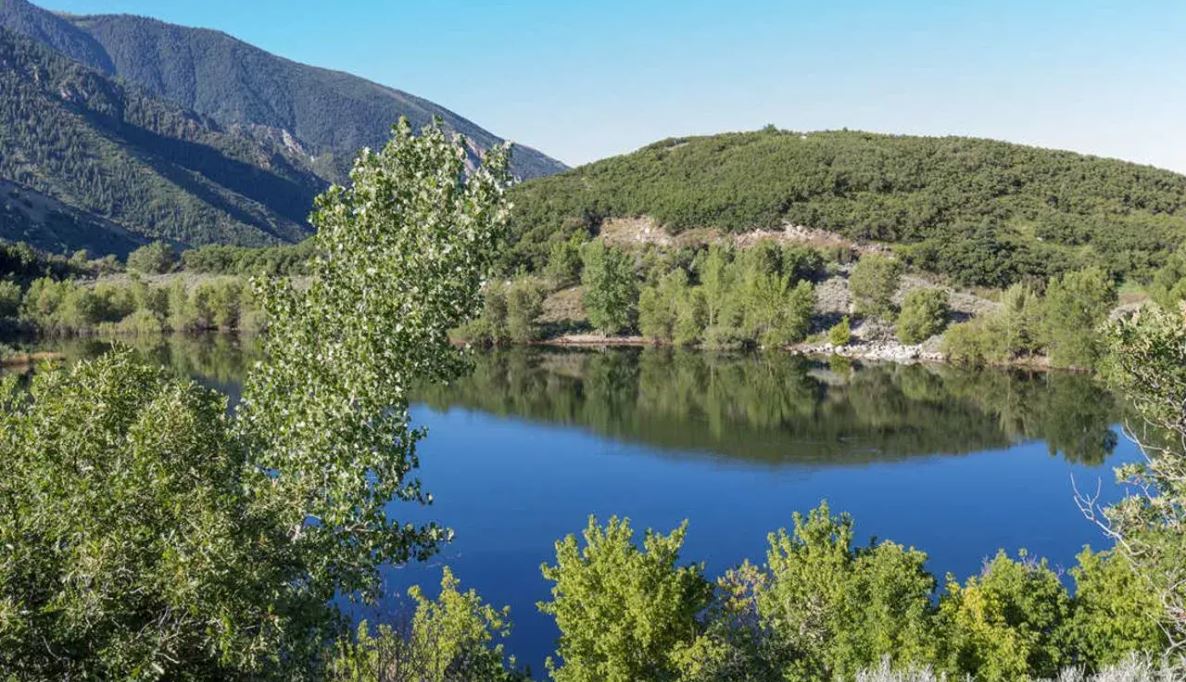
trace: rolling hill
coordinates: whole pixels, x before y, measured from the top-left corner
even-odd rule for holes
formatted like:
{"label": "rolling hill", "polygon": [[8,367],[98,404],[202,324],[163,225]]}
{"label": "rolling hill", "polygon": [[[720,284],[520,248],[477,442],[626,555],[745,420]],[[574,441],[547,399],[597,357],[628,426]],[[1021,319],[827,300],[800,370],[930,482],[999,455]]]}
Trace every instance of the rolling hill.
{"label": "rolling hill", "polygon": [[512,191],[516,239],[512,266],[542,267],[552,244],[576,232],[596,234],[607,219],[649,217],[671,233],[708,228],[732,233],[794,225],[831,231],[853,239],[887,242],[920,268],[950,275],[963,284],[998,286],[1025,279],[1037,279],[1091,264],[1102,264],[1119,277],[1145,278],[1186,240],[1186,175],[1120,161],[981,139],[887,135],[844,131],[801,133],[768,128],[761,131],[663,140],[626,155],[598,161],[560,174],[523,183]]}

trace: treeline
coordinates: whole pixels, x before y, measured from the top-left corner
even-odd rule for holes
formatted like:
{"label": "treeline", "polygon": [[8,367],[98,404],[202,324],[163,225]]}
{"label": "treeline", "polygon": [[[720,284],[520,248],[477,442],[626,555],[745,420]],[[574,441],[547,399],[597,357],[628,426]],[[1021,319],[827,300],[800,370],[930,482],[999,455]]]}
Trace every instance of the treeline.
{"label": "treeline", "polygon": [[943,347],[950,359],[974,363],[1006,364],[1044,356],[1052,367],[1087,369],[1097,367],[1105,346],[1100,329],[1117,301],[1116,287],[1104,270],[1094,267],[1085,270],[1067,273],[1050,281],[1042,295],[1026,284],[1013,285],[1002,294],[999,309],[952,327],[944,336]]}
{"label": "treeline", "polygon": [[998,287],[1033,278],[1043,280],[1095,264],[1119,279],[1147,280],[1186,236],[1186,177],[1168,171],[1117,161],[980,139],[897,136],[840,131],[803,134],[770,128],[761,131],[664,140],[626,155],[595,162],[561,174],[524,183],[511,191],[515,205],[511,269],[542,270],[552,246],[574,235],[594,236],[606,219],[650,216],[673,233],[695,228],[713,228],[733,232],[776,227],[785,222],[834,231],[854,239],[882,241],[900,245],[903,260],[922,269],[949,275],[961,283]]}
{"label": "treeline", "polygon": [[151,335],[170,331],[189,332],[210,330],[256,332],[262,327],[264,318],[256,305],[250,288],[241,279],[230,277],[208,279],[189,285],[182,279],[175,279],[166,286],[152,285],[134,277],[128,282],[105,281],[92,286],[69,280],[56,281],[49,278],[36,279],[19,299],[6,283],[0,283],[0,312],[18,316],[44,334],[83,334],[106,333],[134,335]]}
{"label": "treeline", "polygon": [[[805,516],[794,514],[793,528],[771,532],[763,564],[744,563],[712,581],[701,564],[680,561],[687,523],[665,535],[648,529],[640,545],[627,519],[611,518],[603,524],[592,518],[580,538],[570,535],[556,543],[555,563],[540,568],[552,585],[551,598],[538,607],[554,618],[560,632],[555,658],[546,662],[550,678],[559,682],[626,680],[689,682],[850,679],[887,661],[895,670],[924,670],[989,682],[1056,677],[1065,669],[1097,671],[1139,655],[1160,655],[1168,642],[1159,624],[1161,605],[1122,555],[1085,549],[1070,572],[1077,588],[1070,593],[1046,562],[1021,553],[1014,559],[1000,551],[979,574],[961,582],[949,575],[942,582],[926,570],[926,553],[888,541],[858,546],[851,517],[833,515],[825,502]],[[515,679],[523,673],[504,663],[499,637],[510,628],[509,613],[484,604],[475,592],[459,593],[457,579],[445,568],[440,603],[429,602],[414,588],[417,605],[411,631],[380,630],[376,639],[363,624],[355,641],[341,649],[330,670],[364,670],[363,679],[386,679],[383,672],[411,667],[428,631],[424,626],[450,613],[455,618],[446,641],[434,640],[436,664],[482,665],[455,679],[479,680]]]}

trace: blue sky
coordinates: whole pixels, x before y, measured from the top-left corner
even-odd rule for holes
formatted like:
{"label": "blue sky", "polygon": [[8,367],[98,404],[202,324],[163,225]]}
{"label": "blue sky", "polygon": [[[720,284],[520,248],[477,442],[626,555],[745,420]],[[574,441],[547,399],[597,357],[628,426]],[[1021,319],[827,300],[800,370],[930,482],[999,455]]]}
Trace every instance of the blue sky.
{"label": "blue sky", "polygon": [[438,102],[498,134],[535,147],[572,165],[627,151],[667,136],[757,128],[768,123],[795,130],[848,128],[901,133],[974,135],[1124,158],[1186,172],[1186,0],[1128,0],[865,1],[849,0],[704,2],[699,0],[475,1],[131,0],[42,0],[51,9],[79,13],[135,13],[187,25],[216,28],[293,60],[348,71]]}

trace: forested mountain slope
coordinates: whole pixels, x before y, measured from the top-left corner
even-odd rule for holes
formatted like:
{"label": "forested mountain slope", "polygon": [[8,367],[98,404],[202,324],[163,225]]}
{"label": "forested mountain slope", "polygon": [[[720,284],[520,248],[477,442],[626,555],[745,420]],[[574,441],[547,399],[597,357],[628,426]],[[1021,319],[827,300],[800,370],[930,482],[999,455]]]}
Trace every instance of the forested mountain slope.
{"label": "forested mountain slope", "polygon": [[524,183],[514,190],[517,262],[541,265],[552,243],[583,229],[594,233],[607,218],[649,216],[673,233],[701,227],[737,232],[792,224],[833,231],[851,238],[894,243],[907,259],[925,269],[949,274],[963,283],[996,286],[1027,278],[1041,278],[1098,262],[1120,277],[1146,278],[1186,238],[1186,175],[1124,162],[982,139],[897,136],[843,131],[802,134],[768,128],[762,131],[664,140],[629,154],[595,162],[565,173]]}
{"label": "forested mountain slope", "polygon": [[0,179],[7,181],[1,204],[0,237],[23,240],[54,252],[85,247],[97,252],[120,252],[140,242],[161,237],[185,245],[221,242],[254,245],[298,240],[308,233],[305,219],[314,196],[324,188],[326,182],[300,164],[286,148],[223,129],[217,123],[106,76],[22,36],[0,28]]}
{"label": "forested mountain slope", "polygon": [[[360,147],[378,148],[388,138],[391,125],[403,115],[418,127],[439,116],[447,127],[468,137],[475,153],[503,140],[457,114],[424,99],[349,74],[301,64],[273,55],[221,32],[177,26],[146,18],[124,15],[71,16],[54,14],[22,0],[0,0],[0,24],[44,43],[108,75],[120,76],[161,98],[210,117],[222,125],[242,127],[246,133],[281,142],[300,154],[323,179],[340,182]],[[511,171],[523,179],[564,171],[565,166],[533,149],[516,144]]]}

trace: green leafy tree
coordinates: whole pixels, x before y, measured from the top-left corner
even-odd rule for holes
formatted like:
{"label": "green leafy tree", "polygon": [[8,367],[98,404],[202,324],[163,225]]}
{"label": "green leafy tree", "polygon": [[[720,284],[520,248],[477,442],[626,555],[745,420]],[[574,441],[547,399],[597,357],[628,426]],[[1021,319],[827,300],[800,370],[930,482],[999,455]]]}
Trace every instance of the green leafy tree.
{"label": "green leafy tree", "polygon": [[582,250],[583,269],[581,275],[581,281],[584,288],[584,303],[590,322],[594,328],[610,335],[625,332],[635,324],[639,296],[632,259],[628,253],[606,246],[601,240],[595,240],[585,245]]}
{"label": "green leafy tree", "polygon": [[1051,363],[1058,367],[1092,368],[1099,361],[1103,348],[1099,327],[1103,324],[1116,300],[1116,291],[1113,281],[1103,269],[1096,267],[1069,273],[1051,281],[1046,294],[1044,320],[1044,335]]}
{"label": "green leafy tree", "polygon": [[677,267],[664,275],[657,284],[645,287],[640,294],[638,310],[639,329],[642,335],[660,341],[670,341],[674,340],[681,307],[684,303],[684,299],[689,295],[687,273],[683,270]]}
{"label": "green leafy tree", "polygon": [[553,281],[555,285],[559,287],[571,285],[580,281],[582,266],[581,249],[586,240],[585,234],[581,232],[574,232],[569,238],[552,244],[549,254],[545,275]]}
{"label": "green leafy tree", "polygon": [[913,289],[905,295],[896,324],[898,339],[907,344],[917,344],[943,331],[947,324],[947,320],[950,310],[948,293],[943,289]]}
{"label": "green leafy tree", "polygon": [[507,335],[513,343],[528,343],[539,338],[541,331],[536,319],[541,315],[545,296],[542,284],[534,279],[526,278],[512,283],[506,290],[506,315]]}
{"label": "green leafy tree", "polygon": [[505,229],[504,151],[496,148],[481,168],[467,172],[464,149],[434,126],[416,137],[402,121],[386,148],[359,156],[348,188],[334,187],[320,199],[314,217],[319,257],[307,286],[296,287],[283,280],[261,282],[261,300],[270,320],[261,360],[247,377],[240,406],[229,416],[225,398],[124,351],[35,376],[27,397],[12,378],[3,380],[0,451],[7,473],[0,481],[0,544],[7,548],[0,562],[0,669],[21,679],[298,678],[315,673],[325,642],[336,636],[343,622],[331,600],[336,596],[369,599],[379,594],[379,565],[428,556],[449,533],[433,524],[417,526],[400,521],[391,500],[427,500],[412,473],[421,432],[409,426],[407,390],[410,383],[454,376],[461,363],[445,333],[477,311],[479,287]]}
{"label": "green leafy tree", "polygon": [[893,298],[899,286],[902,269],[901,261],[875,253],[867,253],[861,257],[853,269],[849,281],[852,297],[856,310],[860,314],[892,321],[895,312]]}
{"label": "green leafy tree", "polygon": [[1168,310],[1173,310],[1181,301],[1186,300],[1186,247],[1179,250],[1169,257],[1164,266],[1154,273],[1149,289],[1151,296],[1155,301]]}
{"label": "green leafy tree", "polygon": [[1161,602],[1161,623],[1172,647],[1186,646],[1186,442],[1186,316],[1186,312],[1145,311],[1135,318],[1120,321],[1106,329],[1105,342],[1108,352],[1105,372],[1114,386],[1130,399],[1137,412],[1126,425],[1128,435],[1140,444],[1146,460],[1119,468],[1116,477],[1142,493],[1131,495],[1109,508],[1099,509],[1092,498],[1080,498],[1080,504],[1089,517],[1102,524],[1117,541],[1117,551],[1133,565],[1145,586]]}
{"label": "green leafy tree", "polygon": [[1115,551],[1095,553],[1086,548],[1077,556],[1077,566],[1070,569],[1076,585],[1071,619],[1068,625],[1070,647],[1081,661],[1097,666],[1119,663],[1133,654],[1156,654],[1166,650],[1168,643],[1160,626],[1163,616],[1160,600],[1124,554]]}
{"label": "green leafy tree", "polygon": [[170,271],[177,261],[177,256],[173,249],[167,243],[158,240],[132,251],[127,258],[127,270],[147,274],[162,274]]}
{"label": "green leafy tree", "polygon": [[770,583],[757,592],[758,611],[765,627],[772,633],[778,647],[789,659],[783,674],[786,679],[846,678],[888,656],[900,663],[930,661],[929,613],[934,580],[924,569],[925,554],[890,543],[854,550],[851,517],[832,517],[826,502],[805,516],[795,514],[792,534],[782,530],[770,535],[767,562]]}
{"label": "green leafy tree", "polygon": [[647,531],[640,549],[634,543],[629,521],[614,517],[603,528],[592,517],[583,534],[584,546],[571,534],[556,544],[556,564],[541,566],[544,577],[553,583],[551,601],[538,604],[541,611],[554,617],[561,632],[557,651],[563,662],[547,662],[551,677],[559,682],[632,682],[636,680],[678,680],[682,656],[701,633],[697,616],[709,603],[712,591],[699,566],[678,566],[679,554],[686,531],[686,523],[667,535]]}

